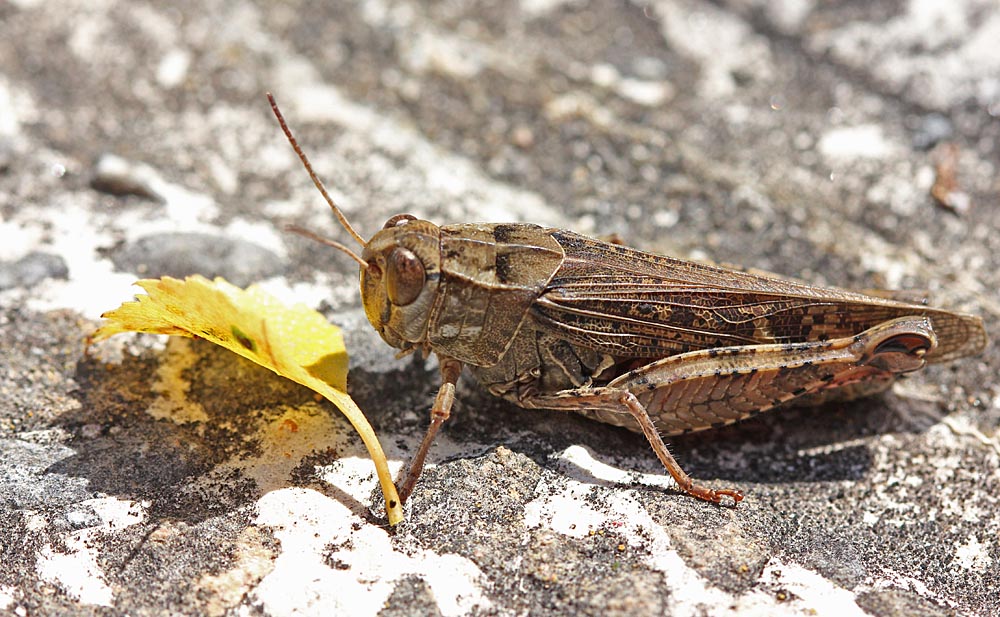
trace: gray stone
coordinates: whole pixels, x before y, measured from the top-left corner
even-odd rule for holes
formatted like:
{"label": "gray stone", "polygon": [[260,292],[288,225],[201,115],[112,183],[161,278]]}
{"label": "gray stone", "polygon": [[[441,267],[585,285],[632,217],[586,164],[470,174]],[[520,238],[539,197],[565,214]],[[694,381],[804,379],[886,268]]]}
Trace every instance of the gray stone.
{"label": "gray stone", "polygon": [[139,238],[114,250],[110,256],[117,269],[138,274],[144,277],[172,276],[179,279],[192,274],[201,274],[209,278],[220,276],[237,286],[245,286],[253,282],[274,276],[283,270],[283,261],[268,249],[238,238],[196,233],[160,233]]}
{"label": "gray stone", "polygon": [[0,290],[16,287],[30,288],[44,280],[50,278],[66,279],[68,275],[68,269],[66,263],[62,257],[54,254],[37,251],[33,251],[23,257],[15,261],[6,262],[0,261]]}

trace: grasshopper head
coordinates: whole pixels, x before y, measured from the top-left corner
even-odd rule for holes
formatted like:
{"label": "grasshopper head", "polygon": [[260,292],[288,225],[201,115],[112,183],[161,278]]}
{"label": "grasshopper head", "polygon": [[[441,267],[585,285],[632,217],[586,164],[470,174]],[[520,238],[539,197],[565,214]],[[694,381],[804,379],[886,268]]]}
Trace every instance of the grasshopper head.
{"label": "grasshopper head", "polygon": [[282,129],[312,180],[344,228],[364,249],[360,256],[346,246],[334,240],[323,238],[305,229],[289,226],[290,230],[342,251],[361,265],[361,292],[366,316],[387,343],[404,351],[412,350],[415,346],[425,340],[430,312],[440,278],[440,229],[432,223],[420,220],[410,215],[398,215],[390,218],[381,230],[366,243],[332,199],[289,129],[272,95],[267,94],[270,105]]}
{"label": "grasshopper head", "polygon": [[429,317],[440,278],[440,229],[432,223],[405,215],[393,217],[366,244],[361,257],[366,264],[361,270],[361,294],[367,318],[387,343],[396,348],[407,350],[425,339]]}

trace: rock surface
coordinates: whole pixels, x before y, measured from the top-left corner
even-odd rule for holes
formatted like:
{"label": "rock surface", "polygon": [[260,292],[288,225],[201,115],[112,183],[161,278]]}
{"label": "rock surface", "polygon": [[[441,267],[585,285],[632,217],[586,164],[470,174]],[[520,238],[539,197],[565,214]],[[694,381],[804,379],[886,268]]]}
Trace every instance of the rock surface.
{"label": "rock surface", "polygon": [[[347,257],[282,231],[290,223],[344,240],[270,115],[263,93],[273,91],[314,165],[356,226],[368,236],[393,214],[407,212],[438,222],[529,221],[622,238],[645,249],[769,270],[819,283],[926,290],[935,303],[980,314],[994,333],[1000,313],[1000,12],[992,1],[848,3],[664,0],[642,3],[554,0],[510,2],[83,3],[15,1],[0,5],[0,511],[0,614],[537,615],[994,615],[1000,612],[1000,384],[997,351],[917,374],[880,399],[786,411],[671,443],[686,470],[713,485],[738,485],[749,495],[737,510],[718,508],[678,495],[641,437],[571,416],[520,411],[463,381],[457,408],[396,531],[379,518],[374,469],[346,420],[304,390],[205,342],[121,336],[82,354],[100,313],[131,297],[134,279],[197,269],[265,284],[283,299],[311,304],[345,327],[352,360],[351,391],[378,431],[395,471],[417,447],[437,385],[434,362],[396,361],[359,312],[356,266]],[[952,210],[931,198],[932,185],[947,180]],[[942,178],[941,145],[952,151],[950,178]]]}

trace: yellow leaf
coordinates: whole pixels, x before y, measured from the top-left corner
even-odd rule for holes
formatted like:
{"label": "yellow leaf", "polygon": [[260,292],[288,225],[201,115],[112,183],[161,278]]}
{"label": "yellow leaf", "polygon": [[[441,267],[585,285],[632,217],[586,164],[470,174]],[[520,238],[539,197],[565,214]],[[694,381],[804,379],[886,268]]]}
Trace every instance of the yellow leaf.
{"label": "yellow leaf", "polygon": [[199,337],[222,346],[317,392],[335,404],[348,419],[360,435],[374,462],[386,502],[386,512],[391,526],[402,520],[402,508],[390,475],[384,454],[372,428],[363,414],[346,392],[348,358],[339,328],[332,325],[319,313],[302,305],[289,308],[255,285],[243,290],[217,277],[213,282],[201,276],[192,276],[182,281],[170,277],[143,280],[136,282],[148,295],[137,295],[136,299],[102,315],[108,321],[92,335],[91,340],[96,341],[127,331]]}

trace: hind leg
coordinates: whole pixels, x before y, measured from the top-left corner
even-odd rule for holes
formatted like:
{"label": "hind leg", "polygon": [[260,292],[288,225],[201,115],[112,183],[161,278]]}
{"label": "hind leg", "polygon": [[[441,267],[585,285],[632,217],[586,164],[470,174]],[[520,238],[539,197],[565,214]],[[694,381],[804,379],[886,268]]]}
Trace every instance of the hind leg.
{"label": "hind leg", "polygon": [[936,338],[926,317],[894,319],[855,336],[836,340],[785,345],[761,345],[705,350],[668,357],[624,374],[603,387],[566,390],[551,394],[527,393],[520,402],[523,407],[580,411],[596,419],[640,431],[646,436],[655,453],[682,490],[698,498],[718,503],[728,496],[737,504],[744,496],[736,489],[715,490],[698,484],[679,466],[662,441],[661,434],[668,435],[691,432],[728,424],[807,396],[829,396],[852,389],[883,388],[900,374],[922,368],[925,354],[936,346]]}

